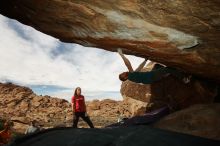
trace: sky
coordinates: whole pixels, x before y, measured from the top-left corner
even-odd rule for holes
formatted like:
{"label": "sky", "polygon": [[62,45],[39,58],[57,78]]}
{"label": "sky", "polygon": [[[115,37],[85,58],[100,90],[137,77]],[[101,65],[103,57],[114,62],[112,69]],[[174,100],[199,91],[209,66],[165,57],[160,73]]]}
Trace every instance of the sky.
{"label": "sky", "polygon": [[[22,24],[15,20],[9,19],[1,15],[0,16],[0,33],[1,31],[0,40],[0,82],[4,83],[6,82],[10,82],[31,88],[37,95],[47,95],[65,99],[69,101],[76,87],[82,87],[82,94],[85,96],[86,100],[100,99],[105,99],[107,98],[117,100],[122,100],[120,89],[121,83],[117,75],[127,70],[122,60],[118,54],[95,48],[85,47],[77,44],[69,43],[64,43],[55,38],[40,32],[31,27]],[[144,59],[127,55],[134,68],[138,66]]]}

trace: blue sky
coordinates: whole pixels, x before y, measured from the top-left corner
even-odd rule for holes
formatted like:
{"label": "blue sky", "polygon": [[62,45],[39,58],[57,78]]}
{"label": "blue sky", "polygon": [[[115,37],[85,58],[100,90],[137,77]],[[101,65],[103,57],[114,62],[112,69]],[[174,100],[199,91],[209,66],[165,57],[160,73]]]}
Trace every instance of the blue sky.
{"label": "blue sky", "polygon": [[[85,47],[77,44],[65,43],[61,42],[57,39],[42,33],[28,26],[22,24],[14,20],[12,20],[0,15],[0,30],[1,34],[0,43],[0,82],[10,82],[29,87],[35,92],[40,95],[48,95],[69,100],[73,93],[74,88],[79,86],[82,88],[82,92],[85,96],[87,100],[109,98],[111,99],[122,100],[120,93],[120,89],[121,83],[118,78],[118,74],[127,70],[122,60],[118,54],[95,48]],[[128,56],[134,67],[137,67],[143,59],[131,56]]]}

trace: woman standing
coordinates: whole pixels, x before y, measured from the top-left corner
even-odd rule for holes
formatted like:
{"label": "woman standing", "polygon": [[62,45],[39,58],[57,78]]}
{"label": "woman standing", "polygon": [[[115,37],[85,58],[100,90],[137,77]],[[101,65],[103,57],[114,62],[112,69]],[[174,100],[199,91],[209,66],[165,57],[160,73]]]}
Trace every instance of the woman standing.
{"label": "woman standing", "polygon": [[79,122],[79,117],[80,117],[91,127],[89,128],[94,128],[93,124],[88,116],[86,112],[86,108],[84,96],[82,95],[81,94],[81,89],[82,88],[78,87],[75,90],[73,98],[72,96],[72,101],[71,99],[73,113],[75,114],[75,118],[73,120],[73,127],[76,128],[77,128],[78,120]]}

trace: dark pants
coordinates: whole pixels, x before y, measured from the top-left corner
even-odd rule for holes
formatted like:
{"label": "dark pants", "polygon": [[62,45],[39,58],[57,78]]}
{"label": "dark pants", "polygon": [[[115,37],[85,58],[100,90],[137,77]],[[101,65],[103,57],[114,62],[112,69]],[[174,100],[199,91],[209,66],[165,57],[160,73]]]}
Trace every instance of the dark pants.
{"label": "dark pants", "polygon": [[73,120],[73,127],[76,128],[77,128],[78,120],[79,122],[79,117],[80,117],[91,127],[89,128],[94,128],[93,124],[88,116],[85,116],[85,112],[75,112],[75,118]]}

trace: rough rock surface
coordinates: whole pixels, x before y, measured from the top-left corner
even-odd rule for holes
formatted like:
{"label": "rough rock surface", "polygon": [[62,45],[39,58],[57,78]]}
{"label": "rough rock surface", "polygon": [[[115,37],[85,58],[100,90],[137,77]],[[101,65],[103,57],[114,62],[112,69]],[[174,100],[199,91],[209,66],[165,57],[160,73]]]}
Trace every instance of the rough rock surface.
{"label": "rough rock surface", "polygon": [[81,44],[85,46],[89,46],[96,47],[115,52],[117,48],[122,48],[128,54],[132,54],[137,56],[146,57],[150,56],[151,60],[182,69],[194,74],[220,82],[220,29],[220,0],[205,0],[201,1],[195,0],[131,0],[127,1],[121,0],[116,0],[112,1],[106,0],[69,0],[67,1],[61,0],[0,0],[0,13],[8,17],[16,19],[23,23],[31,26],[42,32],[49,34],[65,42],[71,42]]}
{"label": "rough rock surface", "polygon": [[32,90],[26,87],[18,86],[11,83],[6,83],[4,84],[0,83],[0,117],[4,119],[10,119],[15,122],[14,127],[15,128],[17,132],[19,132],[23,133],[24,131],[27,127],[30,122],[30,121],[34,120],[38,121],[38,123],[44,127],[49,127],[61,124],[66,122],[67,121],[72,119],[71,107],[69,103],[65,100],[56,98],[54,98],[47,96],[39,96],[35,94]]}
{"label": "rough rock surface", "polygon": [[[23,133],[27,127],[31,120],[36,120],[43,128],[62,126],[71,126],[73,117],[70,103],[65,100],[57,98],[53,98],[49,96],[39,96],[34,93],[31,89],[24,87],[12,84],[13,83],[0,83],[0,119],[10,119],[14,121],[14,128],[18,132]],[[92,121],[96,127],[103,127],[116,122],[120,112],[121,116],[128,117],[133,116],[145,111],[144,104],[143,106],[139,105],[139,102],[132,99],[127,99],[123,101],[116,101],[108,99],[101,101],[97,100],[86,102],[87,106],[87,111]],[[80,120],[79,127],[88,127],[86,123]]]}
{"label": "rough rock surface", "polygon": [[220,119],[220,104],[215,104],[202,105],[198,105],[190,106],[192,107],[186,109],[169,115],[162,119],[154,125],[155,127],[168,130],[177,132],[184,133],[197,136],[204,137],[212,139],[220,140],[220,125],[219,127]]}
{"label": "rough rock surface", "polygon": [[[122,101],[116,101],[108,99],[103,100],[99,101],[100,100],[94,100],[86,103],[87,105],[88,114],[91,118],[91,119],[96,125],[96,127],[103,127],[117,122],[118,117],[121,116],[125,118],[127,118],[145,113],[146,109],[146,103],[133,99],[129,98],[127,98]],[[85,123],[84,124],[84,126],[87,126]]]}
{"label": "rough rock surface", "polygon": [[[121,93],[123,97],[127,97],[142,101],[143,102],[147,103],[147,110],[151,110],[159,108],[165,105],[169,105],[174,111],[177,110],[185,108],[190,106],[190,105],[202,103],[211,103],[214,101],[214,97],[218,94],[217,85],[211,82],[201,80],[195,77],[192,77],[191,82],[190,82],[186,84],[181,80],[175,77],[176,76],[169,75],[171,76],[164,77],[163,79],[152,84],[145,85],[143,84],[138,84],[130,81],[126,81],[122,83],[121,88]],[[143,71],[150,71],[154,67],[155,63],[151,63],[142,70]]]}
{"label": "rough rock surface", "polygon": [[120,128],[98,129],[81,129],[67,128],[53,129],[45,131],[18,139],[13,143],[9,146],[25,146],[29,145],[34,146],[40,146],[44,145],[53,146],[71,145],[78,146],[119,146],[144,146],[148,145],[153,146],[196,146],[218,146],[220,143],[219,141],[207,139],[199,137],[172,132],[149,127],[147,126],[133,126],[126,128]]}

